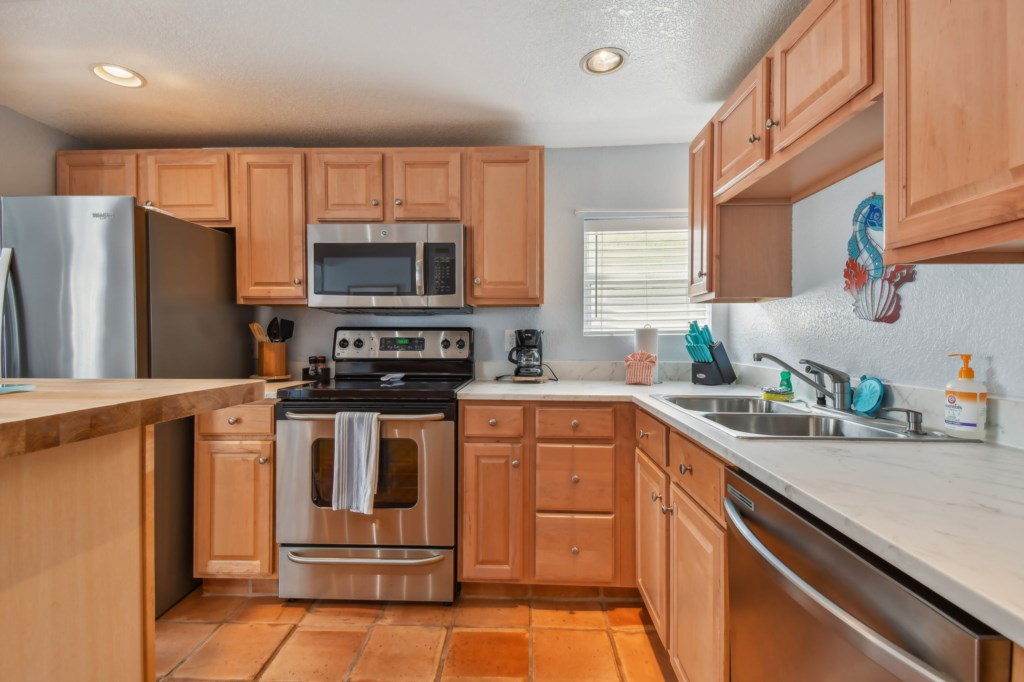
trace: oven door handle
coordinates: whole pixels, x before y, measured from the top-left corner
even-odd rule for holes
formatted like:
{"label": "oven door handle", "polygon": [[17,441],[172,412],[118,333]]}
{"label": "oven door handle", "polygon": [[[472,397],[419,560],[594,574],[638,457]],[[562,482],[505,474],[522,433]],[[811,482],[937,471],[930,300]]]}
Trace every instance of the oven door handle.
{"label": "oven door handle", "polygon": [[[433,414],[415,415],[390,415],[382,414],[378,416],[378,421],[408,421],[412,422],[427,421],[443,421],[446,416],[442,413],[431,413]],[[304,413],[286,412],[285,416],[288,420],[299,421],[335,421],[335,413],[322,414],[324,413]]]}
{"label": "oven door handle", "polygon": [[444,561],[445,556],[441,554],[432,554],[426,558],[403,559],[376,559],[345,557],[310,557],[289,550],[287,557],[291,562],[302,564],[353,565],[372,566],[386,565],[395,566],[419,566],[435,564]]}
{"label": "oven door handle", "polygon": [[787,594],[822,623],[833,626],[843,638],[867,656],[900,679],[909,682],[953,682],[952,678],[948,677],[887,639],[881,634],[845,610],[805,581],[791,569],[758,538],[744,521],[740,513],[731,500],[726,499],[723,504],[731,526],[772,569],[776,581]]}

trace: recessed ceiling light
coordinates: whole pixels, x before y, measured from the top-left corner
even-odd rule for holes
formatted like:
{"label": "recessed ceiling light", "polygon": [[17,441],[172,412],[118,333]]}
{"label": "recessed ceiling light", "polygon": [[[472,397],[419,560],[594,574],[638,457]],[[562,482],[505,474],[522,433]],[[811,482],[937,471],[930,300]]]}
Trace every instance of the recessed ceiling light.
{"label": "recessed ceiling light", "polygon": [[624,64],[627,53],[619,48],[609,47],[602,47],[594,50],[585,55],[581,61],[580,66],[586,73],[594,75],[604,75],[612,73],[620,69]]}
{"label": "recessed ceiling light", "polygon": [[141,87],[146,84],[146,80],[138,73],[128,68],[113,64],[105,63],[91,65],[92,70],[95,75],[108,82],[119,86],[135,88]]}

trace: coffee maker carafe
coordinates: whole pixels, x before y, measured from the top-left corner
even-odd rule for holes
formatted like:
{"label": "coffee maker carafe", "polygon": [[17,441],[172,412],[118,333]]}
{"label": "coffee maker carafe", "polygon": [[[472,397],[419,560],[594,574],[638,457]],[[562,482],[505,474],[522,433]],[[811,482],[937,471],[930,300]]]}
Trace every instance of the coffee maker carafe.
{"label": "coffee maker carafe", "polygon": [[523,380],[540,380],[543,374],[542,359],[542,331],[535,329],[520,329],[515,331],[516,343],[508,355],[508,360],[516,365],[513,377]]}

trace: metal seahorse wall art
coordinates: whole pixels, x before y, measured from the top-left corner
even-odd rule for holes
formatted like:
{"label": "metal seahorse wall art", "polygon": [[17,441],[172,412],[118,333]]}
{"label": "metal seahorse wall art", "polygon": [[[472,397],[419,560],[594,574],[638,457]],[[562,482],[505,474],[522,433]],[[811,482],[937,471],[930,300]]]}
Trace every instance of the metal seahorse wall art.
{"label": "metal seahorse wall art", "polygon": [[881,248],[872,233],[880,233],[884,230],[883,217],[883,196],[874,193],[858,204],[853,217],[853,233],[848,242],[848,254],[844,274],[844,289],[853,299],[853,311],[856,316],[864,320],[890,324],[899,319],[901,311],[901,299],[898,289],[916,278],[916,270],[914,265],[884,266]]}

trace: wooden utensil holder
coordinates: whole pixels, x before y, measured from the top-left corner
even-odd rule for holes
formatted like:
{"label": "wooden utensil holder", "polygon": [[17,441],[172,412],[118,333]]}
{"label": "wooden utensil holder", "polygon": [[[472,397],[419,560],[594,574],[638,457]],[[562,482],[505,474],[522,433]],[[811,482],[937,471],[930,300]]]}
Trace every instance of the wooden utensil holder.
{"label": "wooden utensil holder", "polygon": [[288,373],[287,366],[287,342],[260,342],[258,346],[258,375],[266,377],[272,377],[285,375]]}

